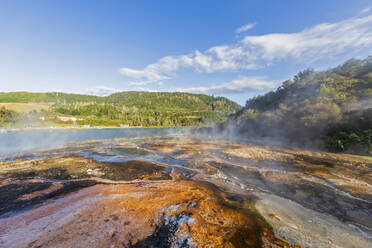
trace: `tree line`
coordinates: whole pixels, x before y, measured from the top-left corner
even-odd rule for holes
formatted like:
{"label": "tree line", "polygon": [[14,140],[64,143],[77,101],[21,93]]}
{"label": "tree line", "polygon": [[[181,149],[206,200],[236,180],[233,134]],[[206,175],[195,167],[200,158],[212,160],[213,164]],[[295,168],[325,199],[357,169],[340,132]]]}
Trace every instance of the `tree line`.
{"label": "tree line", "polygon": [[[28,124],[32,121],[39,124],[41,116],[43,121],[49,124],[66,125],[90,125],[113,126],[123,125],[136,126],[189,126],[205,124],[210,124],[223,121],[228,115],[233,113],[241,108],[238,104],[223,97],[216,97],[200,94],[157,92],[124,92],[116,93],[106,97],[100,97],[83,95],[59,93],[40,93],[18,92],[12,92],[10,93],[0,93],[0,102],[33,103],[31,102],[51,103],[51,107],[48,109],[25,114],[18,114],[17,118],[3,120],[2,125],[7,122],[12,124],[21,123]],[[62,121],[59,117],[61,116],[76,117],[76,120]]]}
{"label": "tree line", "polygon": [[247,101],[245,107],[235,114],[220,128],[224,128],[228,125],[235,125],[236,132],[246,137],[265,138],[280,143],[299,146],[308,146],[325,148],[331,151],[342,152],[349,152],[372,155],[372,55],[365,60],[352,59],[337,67],[329,70],[319,72],[309,69],[300,72],[292,79],[284,81],[280,87],[262,96],[257,96]]}

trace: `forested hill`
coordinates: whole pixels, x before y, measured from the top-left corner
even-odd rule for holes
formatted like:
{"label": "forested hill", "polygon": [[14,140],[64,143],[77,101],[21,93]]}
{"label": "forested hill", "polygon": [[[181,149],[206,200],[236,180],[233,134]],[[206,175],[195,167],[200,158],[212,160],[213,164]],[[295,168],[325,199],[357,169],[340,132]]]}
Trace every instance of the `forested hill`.
{"label": "forested hill", "polygon": [[[134,91],[117,93],[104,97],[86,95],[59,93],[55,92],[47,93],[12,92],[6,93],[0,93],[0,105],[18,112],[22,112],[21,109],[32,109],[33,105],[37,111],[32,111],[32,113],[23,113],[23,119],[32,115],[40,117],[44,116],[48,121],[59,124],[72,124],[70,123],[60,123],[58,117],[62,116],[77,117],[79,125],[118,125],[141,126],[185,126],[216,123],[222,121],[229,115],[235,112],[241,108],[238,104],[223,97],[216,97],[200,94],[157,92],[135,92]],[[18,117],[10,118],[1,120],[1,112],[0,115],[0,124],[6,125],[11,120],[15,123],[17,118],[21,118],[20,113],[18,113]],[[3,109],[3,112],[10,110]]]}
{"label": "forested hill", "polygon": [[65,104],[93,102],[97,102],[96,103],[104,101],[104,97],[93,96],[91,95],[71,94],[56,92],[39,93],[23,92],[10,92],[4,93],[0,92],[0,103],[42,103]]}
{"label": "forested hill", "polygon": [[261,96],[254,97],[246,102],[246,106],[230,118],[226,125],[234,125],[238,133],[254,138],[259,138],[304,146],[309,145],[322,146],[332,151],[347,151],[372,155],[372,55],[364,60],[352,59],[337,67],[326,71],[318,72],[309,69],[299,73],[291,80],[284,81],[278,89]]}

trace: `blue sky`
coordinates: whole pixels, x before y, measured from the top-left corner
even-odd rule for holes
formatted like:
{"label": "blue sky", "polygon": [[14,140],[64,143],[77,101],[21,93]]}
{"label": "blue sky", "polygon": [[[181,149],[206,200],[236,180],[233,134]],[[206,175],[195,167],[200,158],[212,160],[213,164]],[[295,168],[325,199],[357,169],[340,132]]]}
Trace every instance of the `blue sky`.
{"label": "blue sky", "polygon": [[0,91],[31,91],[36,92],[57,91],[103,95],[117,91],[136,90],[163,91],[181,91],[226,96],[242,104],[249,98],[276,88],[281,81],[291,78],[299,71],[309,67],[319,70],[330,68],[352,57],[364,58],[372,54],[372,2],[367,0],[291,1],[191,1],[95,1],[91,0],[37,1],[11,1],[1,0],[0,8]]}

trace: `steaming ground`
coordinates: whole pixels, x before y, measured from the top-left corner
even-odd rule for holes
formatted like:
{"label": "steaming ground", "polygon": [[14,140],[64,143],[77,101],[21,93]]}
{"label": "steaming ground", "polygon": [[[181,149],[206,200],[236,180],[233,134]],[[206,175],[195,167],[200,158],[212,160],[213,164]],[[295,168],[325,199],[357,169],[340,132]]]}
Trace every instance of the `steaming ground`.
{"label": "steaming ground", "polygon": [[67,147],[16,157],[0,163],[1,193],[0,214],[0,247],[68,247],[72,245],[86,247],[291,247],[369,247],[372,242],[372,163],[357,158],[337,154],[233,142],[211,139],[198,140],[182,136],[156,136],[145,138],[128,138],[71,144]]}

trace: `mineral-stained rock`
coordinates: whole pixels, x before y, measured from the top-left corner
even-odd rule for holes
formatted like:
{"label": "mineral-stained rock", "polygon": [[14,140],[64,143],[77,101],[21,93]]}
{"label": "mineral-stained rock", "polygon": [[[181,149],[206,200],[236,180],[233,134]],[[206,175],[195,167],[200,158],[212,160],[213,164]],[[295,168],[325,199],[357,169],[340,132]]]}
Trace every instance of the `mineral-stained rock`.
{"label": "mineral-stained rock", "polygon": [[221,140],[198,140],[185,137],[167,138],[158,137],[150,139],[146,138],[73,144],[68,148],[22,157],[0,162],[0,247],[261,247],[266,248],[295,247],[367,247],[371,240],[372,214],[372,165],[370,161],[345,155],[251,144],[237,144]]}
{"label": "mineral-stained rock", "polygon": [[0,162],[0,177],[6,178],[27,179],[36,177],[46,179],[64,180],[97,177],[116,181],[123,180],[128,181],[137,179],[158,180],[171,178],[164,165],[143,161],[135,160],[123,162],[99,162],[82,157],[67,156],[69,157],[61,157],[41,159],[21,161],[5,162]]}
{"label": "mineral-stained rock", "polygon": [[245,208],[244,204],[225,200],[223,193],[210,186],[188,181],[122,184],[114,185],[98,185],[86,188],[52,201],[48,201],[36,208],[0,219],[0,247],[258,247],[262,244],[261,237],[264,231],[266,239],[274,241],[267,226],[257,215]]}

